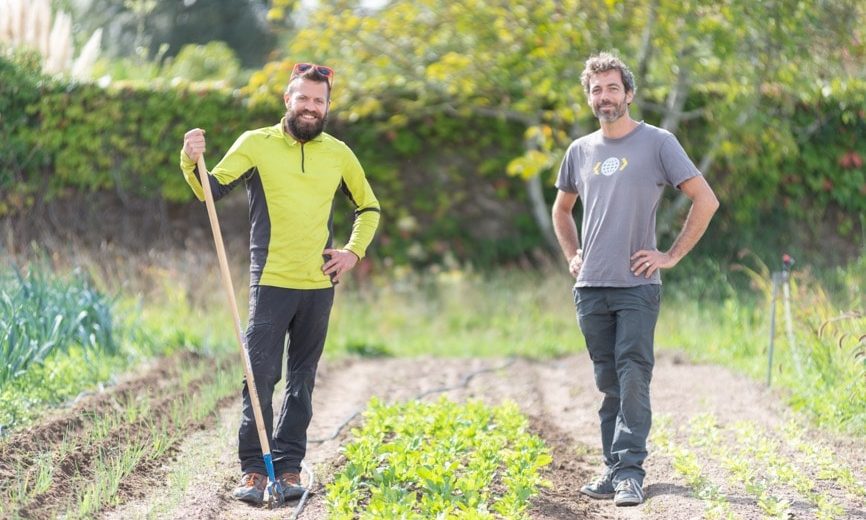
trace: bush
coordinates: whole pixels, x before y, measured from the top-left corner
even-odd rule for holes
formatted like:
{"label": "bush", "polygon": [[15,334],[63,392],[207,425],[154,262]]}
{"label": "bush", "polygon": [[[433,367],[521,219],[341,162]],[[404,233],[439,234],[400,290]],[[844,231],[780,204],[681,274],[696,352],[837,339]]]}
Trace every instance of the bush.
{"label": "bush", "polygon": [[[208,130],[208,162],[213,165],[244,130],[275,124],[283,113],[280,94],[250,87],[243,93],[189,82],[116,83],[105,89],[92,84],[60,83],[44,79],[25,58],[0,58],[0,135],[6,144],[0,148],[0,215],[22,215],[37,202],[78,192],[116,192],[123,201],[134,198],[186,203],[193,197],[179,172],[178,157],[184,131],[196,126]],[[509,162],[523,149],[524,126],[497,119],[440,113],[396,114],[385,122],[372,117],[351,122],[342,115],[351,112],[334,105],[329,132],[348,143],[363,164],[384,210],[375,254],[400,264],[428,265],[453,260],[484,265],[532,261],[544,244],[528,208],[523,181],[505,174]],[[866,142],[856,137],[866,132],[866,115],[861,108],[866,97],[866,85],[854,83],[834,87],[811,102],[801,102],[784,121],[784,130],[776,129],[757,142],[724,143],[714,170],[707,173],[723,204],[697,254],[731,262],[741,247],[776,254],[784,248],[797,255],[812,247],[816,237],[838,237],[834,246],[822,248],[820,257],[841,264],[858,251],[851,243],[862,235],[866,210]],[[707,121],[692,120],[680,139],[696,162],[707,147]],[[339,206],[334,223],[338,238],[348,234],[350,212]],[[187,74],[200,76],[228,74],[230,69],[209,68]],[[554,168],[544,172],[548,201],[552,200]],[[261,72],[250,79],[251,87],[262,83]],[[174,65],[181,68],[188,58],[180,56]],[[221,53],[214,47],[206,55]]]}
{"label": "bush", "polygon": [[190,44],[183,46],[177,55],[169,63],[163,76],[174,77],[195,81],[212,80],[222,81],[229,85],[239,84],[240,76],[240,63],[231,48],[223,42],[214,41],[203,45]]}
{"label": "bush", "polygon": [[6,49],[0,46],[0,140],[3,144],[0,148],[0,190],[7,195],[0,196],[0,215],[6,214],[32,204],[35,187],[22,182],[27,172],[39,163],[39,150],[33,147],[34,131],[38,123],[32,107],[39,102],[40,92],[39,86],[45,79],[41,73],[41,59],[38,53],[19,50]]}

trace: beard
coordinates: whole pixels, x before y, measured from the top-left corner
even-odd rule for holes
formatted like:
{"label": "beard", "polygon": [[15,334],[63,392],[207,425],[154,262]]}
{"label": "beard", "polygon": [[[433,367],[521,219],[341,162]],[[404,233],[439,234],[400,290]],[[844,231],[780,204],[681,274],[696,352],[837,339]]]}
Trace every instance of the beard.
{"label": "beard", "polygon": [[[592,106],[593,113],[600,121],[610,123],[614,122],[627,113],[628,107],[627,103],[624,101],[619,104],[612,103],[604,104],[597,104]],[[602,109],[608,109],[607,111],[603,111]]]}
{"label": "beard", "polygon": [[[315,138],[323,132],[327,119],[327,112],[322,118],[312,112],[300,112],[296,113],[288,111],[286,113],[286,122],[288,129],[293,136],[300,141],[306,142]],[[316,116],[316,120],[311,122],[300,119],[303,114],[311,114]]]}

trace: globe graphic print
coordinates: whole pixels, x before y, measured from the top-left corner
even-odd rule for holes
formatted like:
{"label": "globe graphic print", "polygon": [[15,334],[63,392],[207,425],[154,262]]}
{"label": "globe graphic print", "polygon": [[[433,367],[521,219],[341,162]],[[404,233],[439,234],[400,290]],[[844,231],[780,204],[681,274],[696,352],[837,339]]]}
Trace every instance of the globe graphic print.
{"label": "globe graphic print", "polygon": [[614,157],[610,157],[604,161],[601,167],[601,173],[606,176],[609,176],[619,169],[620,165],[620,160]]}

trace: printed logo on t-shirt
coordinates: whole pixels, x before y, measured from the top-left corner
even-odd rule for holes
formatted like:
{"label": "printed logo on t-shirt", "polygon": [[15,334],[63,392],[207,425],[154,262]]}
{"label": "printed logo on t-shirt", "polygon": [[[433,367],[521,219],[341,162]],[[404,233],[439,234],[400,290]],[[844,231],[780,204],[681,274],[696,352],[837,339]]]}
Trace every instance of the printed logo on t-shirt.
{"label": "printed logo on t-shirt", "polygon": [[610,157],[601,162],[597,162],[593,169],[594,174],[597,175],[601,174],[609,177],[618,171],[622,171],[627,167],[628,163],[627,159],[624,157],[622,158]]}

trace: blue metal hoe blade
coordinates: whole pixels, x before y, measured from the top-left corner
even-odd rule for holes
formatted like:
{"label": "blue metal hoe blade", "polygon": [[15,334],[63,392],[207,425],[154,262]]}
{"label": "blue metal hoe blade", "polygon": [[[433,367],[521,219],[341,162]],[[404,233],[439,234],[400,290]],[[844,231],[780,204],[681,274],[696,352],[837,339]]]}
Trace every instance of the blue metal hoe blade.
{"label": "blue metal hoe blade", "polygon": [[276,480],[276,477],[271,454],[268,452],[263,455],[269,481],[268,486],[268,506],[272,507],[280,505],[285,502],[285,496],[280,482]]}

